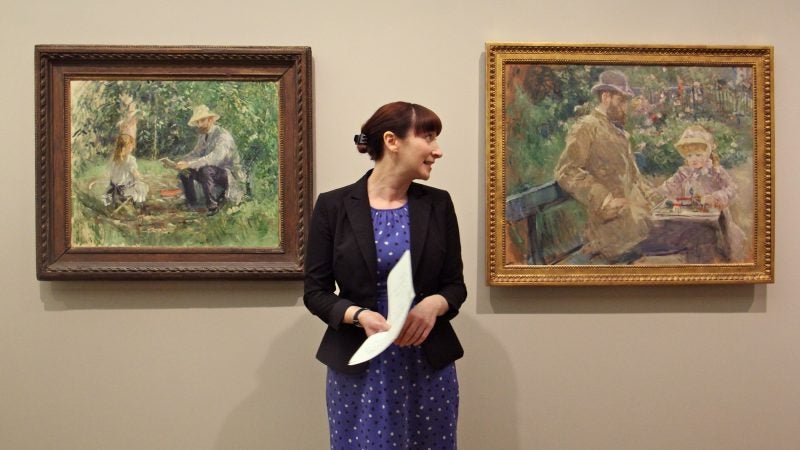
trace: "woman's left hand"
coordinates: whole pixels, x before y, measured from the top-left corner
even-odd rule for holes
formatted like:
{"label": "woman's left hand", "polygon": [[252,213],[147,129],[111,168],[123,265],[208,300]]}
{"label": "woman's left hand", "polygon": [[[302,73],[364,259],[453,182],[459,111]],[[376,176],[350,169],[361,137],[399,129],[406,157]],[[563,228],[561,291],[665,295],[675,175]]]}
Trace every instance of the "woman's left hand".
{"label": "woman's left hand", "polygon": [[405,323],[399,337],[395,340],[395,344],[401,347],[413,345],[417,346],[422,344],[428,336],[435,323],[438,316],[444,314],[449,308],[447,301],[443,296],[437,294],[426,297],[417,304],[410,310]]}

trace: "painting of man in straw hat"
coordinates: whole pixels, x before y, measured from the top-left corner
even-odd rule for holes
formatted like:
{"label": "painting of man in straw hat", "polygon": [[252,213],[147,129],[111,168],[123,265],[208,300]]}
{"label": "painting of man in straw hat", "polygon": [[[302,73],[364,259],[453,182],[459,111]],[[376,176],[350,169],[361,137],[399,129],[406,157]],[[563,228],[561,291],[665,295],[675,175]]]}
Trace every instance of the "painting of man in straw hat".
{"label": "painting of man in straw hat", "polygon": [[[278,102],[277,83],[266,81],[163,81],[137,80],[77,80],[70,82],[71,95],[72,245],[76,247],[277,247],[280,239]],[[125,167],[125,176],[120,177],[121,169],[108,173],[109,161]],[[117,145],[127,154],[114,156]]]}
{"label": "painting of man in straw hat", "polygon": [[240,202],[244,194],[243,183],[245,176],[233,137],[229,131],[216,124],[220,116],[212,111],[205,105],[199,105],[194,110],[188,125],[197,128],[198,138],[193,150],[174,166],[178,170],[188,209],[198,208],[198,201],[194,183],[201,185],[208,216],[219,213],[221,202],[225,201],[236,204]]}

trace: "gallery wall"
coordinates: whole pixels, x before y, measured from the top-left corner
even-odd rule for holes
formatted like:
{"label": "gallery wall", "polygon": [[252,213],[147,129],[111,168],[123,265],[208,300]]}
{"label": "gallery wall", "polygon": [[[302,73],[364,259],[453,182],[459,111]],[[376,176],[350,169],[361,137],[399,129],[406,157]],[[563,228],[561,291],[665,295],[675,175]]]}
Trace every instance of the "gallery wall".
{"label": "gallery wall", "polygon": [[[800,6],[786,1],[742,2],[512,1],[313,2],[201,1],[34,1],[8,3],[0,19],[3,71],[0,98],[3,174],[0,178],[0,250],[0,449],[313,449],[327,446],[327,425],[324,407],[324,367],[312,358],[325,325],[304,310],[301,282],[154,282],[40,282],[35,279],[34,44],[310,45],[314,58],[315,192],[322,192],[352,182],[371,166],[352,146],[352,136],[378,105],[403,98],[429,106],[442,117],[444,158],[436,164],[430,183],[451,191],[460,223],[469,300],[454,323],[467,351],[457,366],[461,385],[460,449],[792,449],[800,447],[800,350],[800,285],[792,259],[798,252],[798,213],[791,204],[800,194],[796,179],[800,93],[798,53]],[[654,287],[490,288],[485,285],[484,45],[486,41],[750,45],[775,45],[776,283],[771,285]]]}

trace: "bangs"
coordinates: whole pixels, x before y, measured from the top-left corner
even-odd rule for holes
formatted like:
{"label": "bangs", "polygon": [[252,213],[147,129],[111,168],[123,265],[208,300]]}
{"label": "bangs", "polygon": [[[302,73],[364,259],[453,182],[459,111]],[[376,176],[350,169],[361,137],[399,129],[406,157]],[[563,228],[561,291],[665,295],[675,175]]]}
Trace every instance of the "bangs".
{"label": "bangs", "polygon": [[412,104],[412,110],[415,115],[414,122],[414,134],[417,136],[429,133],[433,133],[437,136],[441,133],[442,125],[440,118],[431,110],[423,106],[416,104]]}

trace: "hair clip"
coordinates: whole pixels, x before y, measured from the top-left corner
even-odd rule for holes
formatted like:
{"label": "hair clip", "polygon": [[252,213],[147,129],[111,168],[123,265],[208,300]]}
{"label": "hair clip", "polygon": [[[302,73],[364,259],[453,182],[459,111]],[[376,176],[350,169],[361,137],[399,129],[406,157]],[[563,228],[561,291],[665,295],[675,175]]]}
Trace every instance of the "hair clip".
{"label": "hair clip", "polygon": [[368,143],[366,134],[361,133],[354,136],[354,140],[355,144],[360,145],[365,145]]}

